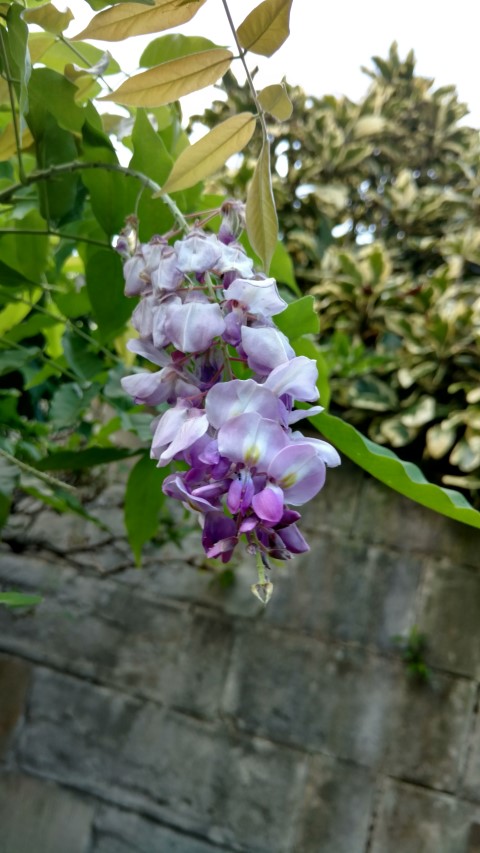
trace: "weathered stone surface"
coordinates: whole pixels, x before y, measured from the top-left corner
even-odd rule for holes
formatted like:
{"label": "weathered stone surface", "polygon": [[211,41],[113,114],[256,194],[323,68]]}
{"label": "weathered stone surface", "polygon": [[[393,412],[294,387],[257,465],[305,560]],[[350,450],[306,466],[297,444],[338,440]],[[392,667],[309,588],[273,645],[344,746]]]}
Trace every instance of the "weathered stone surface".
{"label": "weathered stone surface", "polygon": [[111,540],[114,533],[103,529],[92,522],[77,515],[57,514],[45,509],[36,516],[27,533],[27,541],[33,546],[45,547],[54,552],[67,554],[76,550],[83,550],[87,547],[92,548]]}
{"label": "weathered stone surface", "polygon": [[[111,580],[88,577],[67,571],[66,575],[58,574],[56,595],[46,594],[43,602],[28,618],[20,619],[12,612],[0,611],[0,629],[5,631],[3,647],[33,659],[40,659],[58,668],[102,681],[198,714],[207,715],[215,712],[219,702],[230,652],[232,629],[230,624],[215,613],[192,611],[167,602],[151,602],[145,595],[145,589],[132,590]],[[40,573],[46,568],[37,562],[35,567]],[[197,649],[202,651],[200,658],[195,657]]]}
{"label": "weathered stone surface", "polygon": [[[179,515],[180,543],[158,541],[145,547],[144,571],[134,569],[122,522],[123,485],[112,484],[88,506],[110,526],[108,535],[79,519],[54,513],[22,500],[22,516],[12,524],[11,550],[0,545],[0,588],[40,592],[45,602],[28,612],[0,609],[0,737],[5,748],[0,789],[0,853],[286,853],[476,853],[475,827],[480,821],[480,721],[473,720],[480,655],[479,534],[427,512],[369,480],[347,463],[329,476],[326,488],[304,512],[304,527],[312,552],[271,573],[276,591],[267,609],[249,593],[255,578],[254,560],[245,559],[237,569],[237,584],[222,586],[204,566],[198,534]],[[434,669],[428,683],[413,683],[391,636],[407,635],[414,624],[427,635],[427,663]],[[7,813],[8,838],[19,838],[19,848],[3,850],[3,816],[12,800],[20,804]],[[64,821],[77,828],[74,841],[65,836]],[[20,826],[20,812],[36,834]]]}
{"label": "weathered stone surface", "polygon": [[307,533],[307,538],[318,532],[324,532],[333,529],[340,531],[345,534],[351,533],[356,527],[356,519],[362,492],[364,475],[347,458],[343,458],[341,466],[332,471],[327,473],[327,479],[324,487],[316,499],[301,508],[302,518],[302,527]]}
{"label": "weathered stone surface", "polygon": [[441,793],[431,792],[409,785],[387,780],[385,784],[381,804],[373,838],[372,853],[433,853],[468,853],[468,839],[472,822],[478,819],[480,813],[478,808],[469,803]]}
{"label": "weathered stone surface", "polygon": [[438,564],[431,560],[422,591],[422,607],[419,619],[419,627],[426,637],[428,645],[426,656],[427,662],[444,669],[476,678],[480,678],[480,574],[455,566]]}
{"label": "weathered stone surface", "polygon": [[478,569],[480,565],[480,530],[456,522],[425,508],[390,490],[385,486],[372,478],[367,478],[363,490],[354,529],[355,536],[364,541],[383,544],[395,544],[402,552],[413,552],[417,551],[441,556],[448,554],[453,564],[471,566]]}
{"label": "weathered stone surface", "polygon": [[415,686],[409,681],[404,667],[357,648],[337,647],[277,631],[261,628],[237,637],[234,656],[224,699],[225,710],[234,717],[237,725],[244,730],[309,749],[325,751],[360,764],[385,769],[434,786],[453,789],[457,782],[460,765],[464,756],[474,702],[474,688],[471,683],[441,675],[434,676],[430,684]]}
{"label": "weathered stone surface", "polygon": [[317,755],[312,760],[303,802],[298,836],[292,849],[299,853],[364,853],[368,835],[374,788],[374,776],[371,772],[351,764],[345,764],[325,755]]}
{"label": "weathered stone surface", "polygon": [[279,625],[287,625],[298,630],[316,634],[321,637],[376,645],[383,649],[392,649],[392,637],[405,633],[414,620],[417,591],[423,565],[422,559],[410,555],[408,560],[397,552],[355,541],[336,533],[325,533],[317,536],[312,551],[271,574],[275,584],[274,599],[265,614],[266,621]]}
{"label": "weathered stone surface", "polygon": [[31,667],[26,661],[0,654],[0,759],[4,756],[16,727],[24,712],[26,698],[31,676]]}
{"label": "weathered stone surface", "polygon": [[475,802],[480,803],[480,715],[477,701],[477,710],[474,722],[471,730],[468,747],[468,751],[464,777],[461,784],[460,793]]}
{"label": "weathered stone surface", "polygon": [[119,693],[45,670],[37,672],[33,687],[29,721],[22,734],[19,750],[22,767],[36,774],[62,780],[69,785],[92,794],[108,795],[110,801],[127,805],[220,844],[234,844],[236,839],[253,853],[288,852],[291,848],[292,816],[299,801],[305,777],[305,759],[295,753],[258,739],[246,739],[185,716],[166,711],[152,703],[138,701]]}
{"label": "weathered stone surface", "polygon": [[103,809],[95,822],[94,842],[90,853],[151,853],[155,851],[169,853],[229,853],[233,848],[220,847],[178,832],[132,813],[115,809]]}
{"label": "weathered stone surface", "polygon": [[202,605],[233,616],[238,615],[256,619],[264,616],[264,606],[252,595],[250,587],[257,579],[256,567],[246,560],[235,568],[232,583],[223,584],[221,577],[222,568],[217,572],[203,570],[192,564],[181,561],[177,552],[175,558],[168,562],[148,560],[140,573],[137,568],[123,572],[116,578],[118,582],[141,590],[147,588],[152,599],[159,601],[168,599]]}
{"label": "weathered stone surface", "polygon": [[47,781],[19,775],[0,776],[0,853],[87,853],[89,847],[91,824],[95,808],[91,802]]}

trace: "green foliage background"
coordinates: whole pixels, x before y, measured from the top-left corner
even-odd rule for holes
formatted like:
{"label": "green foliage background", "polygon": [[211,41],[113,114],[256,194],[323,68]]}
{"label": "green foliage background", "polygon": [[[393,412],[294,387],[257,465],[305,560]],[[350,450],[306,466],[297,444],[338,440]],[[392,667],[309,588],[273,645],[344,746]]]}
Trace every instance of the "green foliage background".
{"label": "green foliage background", "polygon": [[[345,98],[308,96],[299,89],[289,89],[293,107],[292,117],[274,129],[274,183],[280,224],[301,290],[315,294],[321,321],[320,346],[329,370],[333,410],[381,444],[398,451],[403,458],[418,463],[433,481],[461,488],[478,505],[480,490],[480,132],[465,123],[466,107],[458,101],[454,86],[436,89],[431,80],[416,75],[413,54],[402,61],[394,44],[386,60],[375,56],[369,90],[357,104]],[[248,108],[251,94],[230,75],[223,81],[230,97],[226,104],[219,101],[197,119],[209,125],[233,110]],[[239,173],[223,179],[229,192],[242,192],[238,182],[248,183],[256,155],[254,151],[245,156]]]}

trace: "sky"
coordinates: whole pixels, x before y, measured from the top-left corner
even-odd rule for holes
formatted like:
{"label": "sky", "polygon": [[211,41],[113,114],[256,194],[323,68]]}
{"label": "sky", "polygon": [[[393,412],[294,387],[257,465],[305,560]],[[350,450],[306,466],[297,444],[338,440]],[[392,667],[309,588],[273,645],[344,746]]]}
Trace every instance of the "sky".
{"label": "sky", "polygon": [[[257,86],[278,82],[285,76],[292,85],[299,84],[310,94],[320,96],[325,94],[346,95],[353,99],[359,98],[368,88],[368,78],[359,70],[362,65],[370,65],[371,55],[386,56],[391,42],[397,40],[402,58],[413,47],[417,60],[417,73],[435,79],[436,85],[455,84],[462,101],[466,102],[470,111],[468,123],[480,128],[480,51],[478,41],[480,26],[480,3],[474,0],[404,0],[400,3],[388,3],[384,0],[370,0],[366,4],[354,0],[342,0],[338,3],[323,3],[319,0],[293,0],[290,37],[276,54],[268,59],[250,56],[250,65],[259,65]],[[208,0],[193,20],[177,30],[188,35],[204,35],[220,45],[231,46],[232,41],[221,0]],[[130,74],[136,70],[141,52],[152,36],[130,38],[127,43],[110,42],[104,45]],[[66,34],[73,35],[85,26],[94,14],[85,0],[69,0],[68,5],[77,19]],[[199,111],[213,100],[211,88],[181,100],[185,114]],[[234,22],[237,26],[256,4],[256,0],[230,0],[229,5]],[[57,0],[57,7],[65,7]]]}

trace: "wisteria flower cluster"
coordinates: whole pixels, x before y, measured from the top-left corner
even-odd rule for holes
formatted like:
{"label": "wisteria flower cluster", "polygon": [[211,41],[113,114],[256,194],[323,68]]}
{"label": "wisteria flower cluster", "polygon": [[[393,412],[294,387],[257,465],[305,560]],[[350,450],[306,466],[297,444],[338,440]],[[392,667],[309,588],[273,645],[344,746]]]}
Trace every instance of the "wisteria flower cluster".
{"label": "wisteria flower cluster", "polygon": [[[228,562],[241,539],[246,543],[248,552],[257,555],[261,582],[251,587],[265,601],[273,588],[265,575],[269,558],[284,560],[309,548],[297,525],[300,515],[296,509],[317,494],[324,484],[326,466],[336,466],[341,461],[335,449],[323,440],[305,437],[291,426],[306,415],[322,411],[320,406],[295,410],[294,401],[311,402],[318,400],[316,362],[296,355],[285,335],[276,327],[272,318],[286,308],[286,302],[280,297],[275,280],[255,271],[253,263],[237,241],[241,212],[237,203],[225,203],[222,225],[217,236],[196,226],[172,245],[164,237],[153,237],[148,244],[140,244],[124,264],[125,295],[141,297],[131,318],[139,337],[130,341],[127,348],[158,366],[155,372],[137,372],[121,380],[124,388],[137,402],[153,406],[168,403],[168,408],[153,420],[151,455],[161,467],[177,459],[187,463],[187,470],[173,472],[164,479],[163,491],[198,513],[203,528],[202,542],[206,555]],[[125,250],[125,239],[118,248]]]}

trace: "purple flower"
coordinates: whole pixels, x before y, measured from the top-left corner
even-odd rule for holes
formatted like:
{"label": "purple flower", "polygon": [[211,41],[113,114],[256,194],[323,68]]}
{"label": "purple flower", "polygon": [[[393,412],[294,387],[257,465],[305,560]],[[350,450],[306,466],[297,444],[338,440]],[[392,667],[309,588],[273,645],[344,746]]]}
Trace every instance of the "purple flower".
{"label": "purple flower", "polygon": [[225,321],[220,306],[216,304],[193,302],[182,304],[175,300],[175,304],[171,303],[166,306],[165,333],[166,337],[179,350],[184,353],[203,352],[211,346],[215,337],[221,336],[225,329]]}
{"label": "purple flower", "polygon": [[152,457],[158,459],[158,467],[166,466],[177,454],[186,449],[204,435],[208,428],[208,420],[203,410],[189,407],[180,401],[176,406],[163,414],[158,421],[153,438],[151,452]]}
{"label": "purple flower", "polygon": [[121,383],[124,390],[132,396],[137,404],[142,403],[153,406],[165,402],[174,403],[177,398],[193,398],[199,393],[199,389],[180,372],[172,366],[167,366],[156,372],[138,373],[122,378]]}
{"label": "purple flower", "polygon": [[285,335],[276,328],[252,327],[243,326],[241,332],[243,349],[246,353],[249,367],[257,374],[267,376],[276,366],[287,362],[296,355]]}
{"label": "purple flower", "polygon": [[269,389],[278,396],[288,394],[300,401],[314,401],[318,399],[319,393],[316,384],[318,377],[318,370],[314,361],[304,356],[297,356],[274,367],[264,382],[264,387]]}
{"label": "purple flower", "polygon": [[248,280],[237,278],[224,293],[230,305],[237,306],[246,313],[256,315],[261,318],[268,318],[283,311],[287,307],[287,303],[279,296],[275,280],[271,278],[262,280]]}
{"label": "purple flower", "polygon": [[319,458],[311,445],[298,442],[283,448],[274,456],[269,465],[267,472],[268,476],[278,484],[283,492],[286,502],[296,505],[300,505],[311,499],[323,487],[325,480],[325,463]]}
{"label": "purple flower", "polygon": [[232,519],[218,513],[206,513],[202,537],[202,543],[208,557],[220,557],[224,563],[230,562],[234,549],[238,542],[236,526]]}
{"label": "purple flower", "polygon": [[214,234],[209,235],[198,229],[190,231],[182,240],[175,242],[175,250],[177,257],[177,268],[184,273],[203,274],[214,267],[222,256],[223,251],[223,247]]}
{"label": "purple flower", "polygon": [[[276,327],[272,318],[286,307],[274,280],[257,273],[242,247],[234,242],[244,209],[234,201],[224,208],[224,222],[219,237],[196,228],[172,246],[163,238],[155,237],[125,262],[126,294],[141,297],[131,319],[141,338],[129,342],[128,349],[159,366],[160,370],[136,372],[122,380],[122,386],[138,402],[153,406],[167,402],[171,407],[153,420],[151,454],[161,468],[174,459],[181,460],[188,468],[164,478],[163,492],[198,513],[203,524],[202,542],[207,555],[228,562],[241,538],[251,554],[256,553],[268,570],[267,556],[284,559],[309,549],[297,526],[301,515],[289,506],[300,506],[317,494],[324,484],[326,466],[335,466],[341,461],[335,449],[320,439],[309,439],[289,428],[295,421],[322,410],[320,406],[294,410],[295,402],[306,403],[318,400],[316,361],[295,354],[286,336]],[[264,591],[272,585],[262,576],[256,587]],[[236,374],[247,378],[223,379]]]}
{"label": "purple flower", "polygon": [[284,409],[278,398],[268,389],[251,379],[245,380],[233,380],[214,385],[206,395],[205,404],[205,410],[210,423],[215,429],[219,429],[227,421],[243,413],[256,413],[264,418],[272,420],[280,420]]}
{"label": "purple flower", "polygon": [[[278,452],[286,446],[287,440],[285,433],[279,425],[272,420],[268,420],[255,413],[244,413],[227,421],[220,429],[218,433],[218,447],[220,454],[235,463],[242,463],[251,469],[255,468],[259,472],[266,472],[271,461]],[[315,455],[313,449],[311,454]]]}

